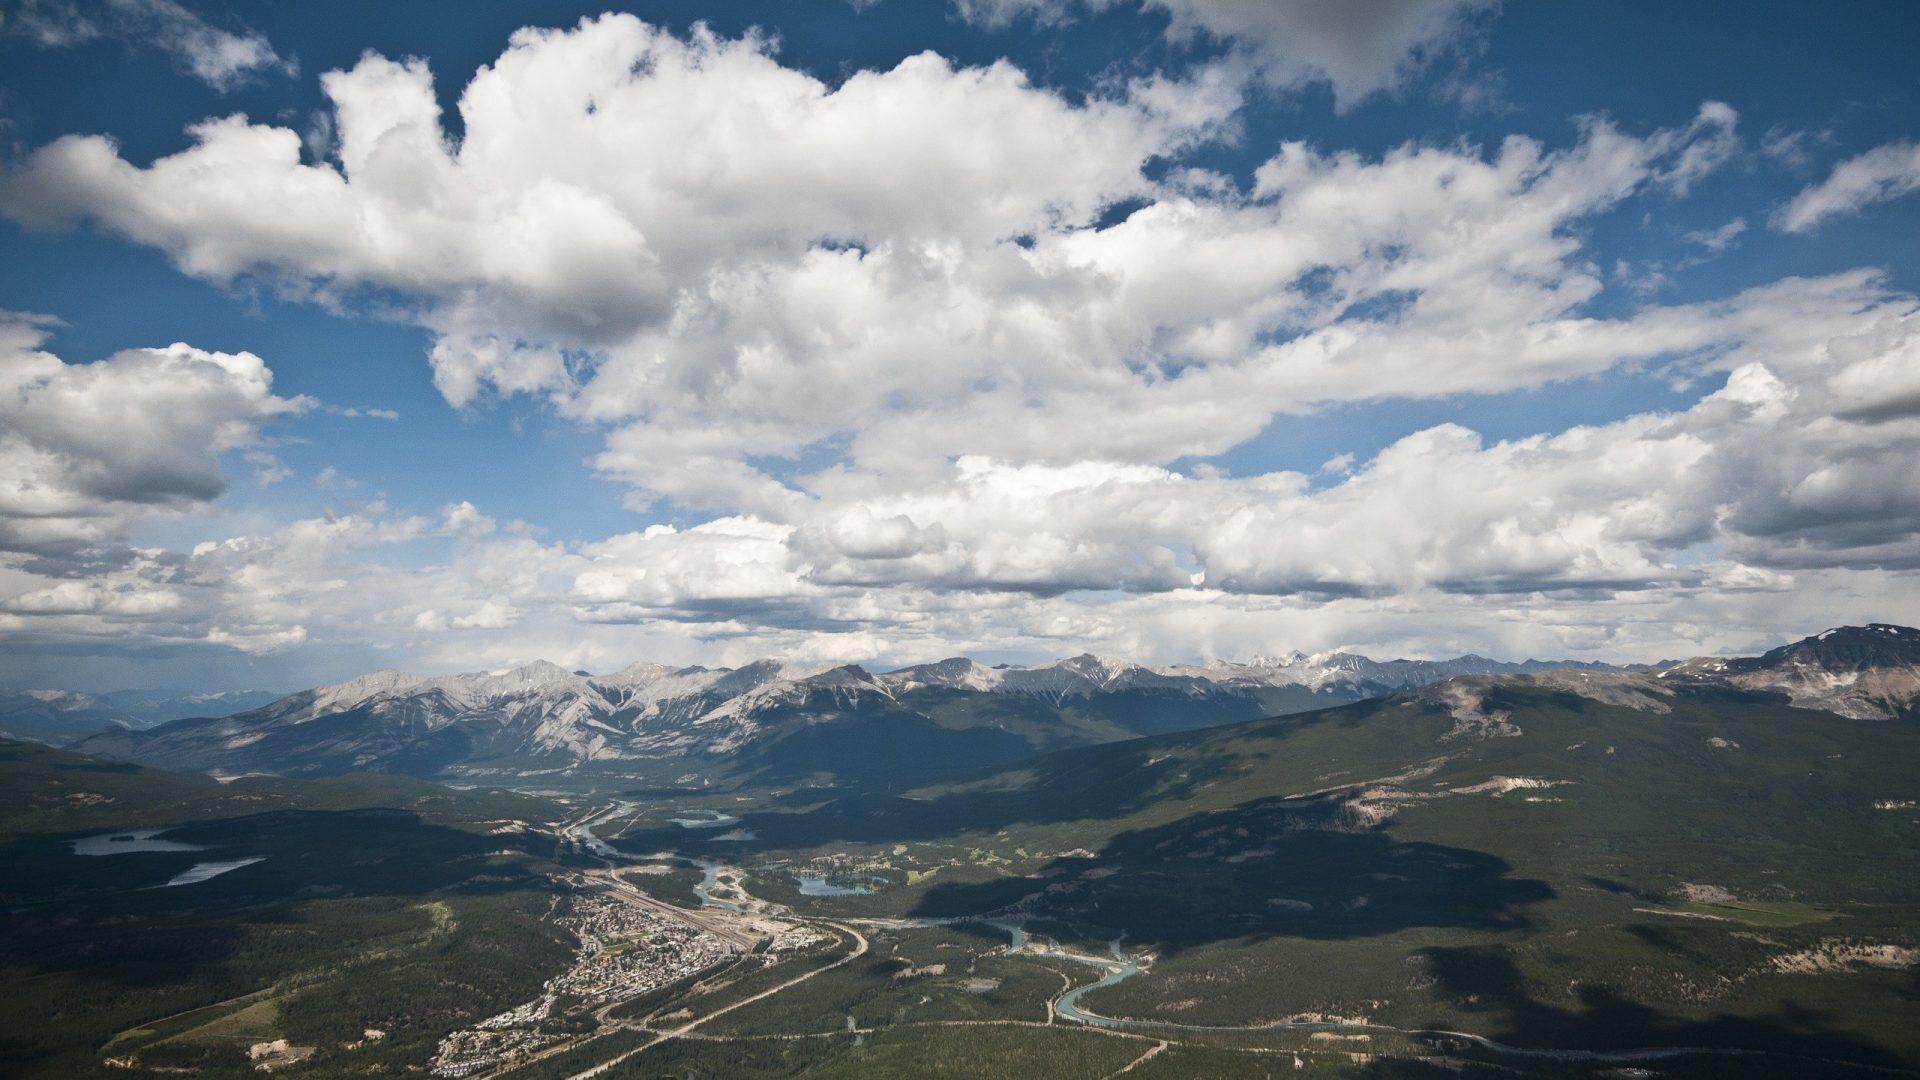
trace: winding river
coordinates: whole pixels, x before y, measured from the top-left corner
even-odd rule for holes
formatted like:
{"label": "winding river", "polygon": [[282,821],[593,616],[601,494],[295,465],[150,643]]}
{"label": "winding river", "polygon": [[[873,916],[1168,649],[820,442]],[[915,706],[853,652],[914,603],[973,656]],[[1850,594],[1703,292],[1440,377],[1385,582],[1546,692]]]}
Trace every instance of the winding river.
{"label": "winding river", "polygon": [[[1055,1014],[1066,1019],[1098,1027],[1121,1028],[1137,1026],[1135,1022],[1106,1017],[1080,1009],[1076,1003],[1086,993],[1114,985],[1139,973],[1141,969],[1137,961],[1124,955],[1120,948],[1120,943],[1117,939],[1111,946],[1115,959],[1109,962],[1093,957],[1061,951],[1053,954],[1081,961],[1102,968],[1107,974],[1094,982],[1070,989],[1053,1001],[1052,1007]],[[1010,951],[1017,951],[1025,945],[1024,941],[1016,941]]]}
{"label": "winding river", "polygon": [[593,826],[625,816],[633,811],[635,803],[617,802],[611,808],[599,814],[591,816],[567,830],[583,847],[596,856],[607,861],[644,862],[677,861],[698,867],[704,872],[702,880],[693,890],[703,904],[736,913],[744,911],[741,904],[713,897],[712,890],[719,884],[718,873],[726,865],[716,860],[697,858],[666,852],[645,856],[633,855],[619,851],[593,833]]}
{"label": "winding river", "polygon": [[[1100,969],[1102,976],[1093,982],[1067,989],[1051,1002],[1053,1013],[1064,1020],[1102,1028],[1145,1031],[1242,1032],[1290,1030],[1396,1034],[1417,1039],[1457,1039],[1498,1055],[1575,1063],[1626,1064],[1692,1055],[1775,1058],[1802,1061],[1818,1060],[1740,1048],[1693,1046],[1660,1046],[1611,1051],[1555,1049],[1513,1046],[1477,1034],[1441,1029],[1406,1029],[1383,1024],[1285,1020],[1256,1025],[1199,1025],[1109,1017],[1083,1009],[1078,1002],[1090,992],[1115,985],[1142,972],[1141,961],[1124,953],[1118,938],[1110,944],[1111,958],[1073,952],[1054,944],[1039,947],[1017,919],[964,917],[950,918],[914,918],[853,920],[874,925],[923,926],[981,923],[1009,933],[1008,953],[1025,953],[1069,959]],[[621,853],[592,834],[592,826],[632,813],[632,803],[616,803],[612,808],[569,829],[588,850],[609,861],[679,861],[701,868],[704,879],[693,889],[703,904],[739,914],[742,905],[712,896],[723,862],[665,852],[645,857]],[[685,828],[702,828],[729,822],[695,819],[694,823],[680,822]]]}
{"label": "winding river", "polygon": [[1610,1051],[1557,1049],[1514,1046],[1472,1033],[1440,1029],[1406,1029],[1383,1024],[1285,1020],[1257,1025],[1200,1025],[1110,1017],[1086,1010],[1078,1004],[1083,995],[1119,983],[1143,971],[1139,959],[1125,955],[1117,938],[1110,946],[1113,959],[1065,950],[1057,946],[1028,948],[1031,939],[1017,924],[1002,920],[975,920],[1010,931],[1014,939],[1008,950],[1074,960],[1100,969],[1104,974],[1095,981],[1066,990],[1051,1002],[1054,1014],[1063,1019],[1092,1026],[1119,1030],[1207,1032],[1247,1032],[1289,1030],[1395,1034],[1418,1039],[1457,1039],[1498,1055],[1577,1063],[1634,1063],[1691,1055],[1782,1058],[1805,1061],[1815,1060],[1742,1048],[1695,1046],[1659,1046]]}
{"label": "winding river", "polygon": [[1142,970],[1136,961],[1109,962],[1084,955],[1061,952],[1052,954],[1100,966],[1108,972],[1099,980],[1068,990],[1053,1001],[1054,1012],[1062,1018],[1092,1026],[1123,1030],[1150,1030],[1200,1032],[1243,1032],[1297,1030],[1363,1033],[1382,1032],[1417,1038],[1456,1038],[1498,1054],[1571,1062],[1602,1063],[1627,1063],[1696,1054],[1731,1056],[1771,1056],[1762,1051],[1730,1048],[1700,1047],[1653,1047],[1614,1051],[1567,1050],[1513,1046],[1471,1033],[1439,1029],[1406,1029],[1383,1024],[1285,1020],[1259,1025],[1200,1025],[1109,1017],[1083,1010],[1077,1004],[1081,995],[1116,984]]}

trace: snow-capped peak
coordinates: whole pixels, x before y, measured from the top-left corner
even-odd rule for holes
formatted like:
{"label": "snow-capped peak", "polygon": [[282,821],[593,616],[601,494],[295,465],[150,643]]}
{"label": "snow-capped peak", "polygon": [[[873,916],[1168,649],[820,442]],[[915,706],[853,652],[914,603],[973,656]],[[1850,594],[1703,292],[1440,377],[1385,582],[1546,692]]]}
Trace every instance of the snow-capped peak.
{"label": "snow-capped peak", "polygon": [[1254,656],[1243,666],[1229,661],[1215,661],[1223,666],[1232,667],[1271,668],[1287,668],[1300,664],[1308,659],[1307,654],[1294,650],[1280,655],[1258,654]]}

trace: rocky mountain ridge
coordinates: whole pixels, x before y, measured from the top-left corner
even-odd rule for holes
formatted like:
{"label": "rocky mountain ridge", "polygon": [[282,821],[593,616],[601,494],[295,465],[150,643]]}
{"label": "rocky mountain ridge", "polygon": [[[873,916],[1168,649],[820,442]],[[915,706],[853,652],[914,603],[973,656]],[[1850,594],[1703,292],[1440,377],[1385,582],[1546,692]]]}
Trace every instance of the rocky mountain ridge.
{"label": "rocky mountain ridge", "polygon": [[893,711],[925,716],[928,708],[958,708],[952,698],[983,694],[1002,709],[1038,708],[1041,722],[1059,710],[1094,715],[1080,741],[1096,741],[1336,705],[1461,674],[1496,674],[1559,667],[1536,661],[1508,664],[1472,656],[1443,661],[1378,661],[1348,653],[1295,654],[1243,663],[1155,666],[1085,654],[1036,666],[990,666],[962,657],[875,674],[857,665],[798,665],[768,659],[733,668],[678,667],[640,662],[600,676],[544,661],[504,670],[427,678],[389,669],[300,692],[245,712],[178,722],[150,732],[108,731],[77,744],[86,751],[180,768],[226,771],[348,771],[388,767],[420,772],[481,760],[511,761],[510,770],[693,755],[725,755],[831,719]]}
{"label": "rocky mountain ridge", "polygon": [[1071,729],[1070,740],[1096,742],[1320,708],[1458,680],[1476,685],[1516,677],[1591,696],[1657,700],[1657,679],[1720,683],[1739,689],[1785,693],[1794,703],[1863,719],[1908,715],[1920,693],[1920,631],[1876,624],[1833,630],[1752,658],[1692,660],[1655,669],[1572,662],[1503,662],[1470,655],[1448,660],[1381,660],[1340,652],[1259,657],[1251,661],[1155,666],[1085,654],[1035,666],[984,665],[963,656],[877,674],[857,665],[811,666],[765,660],[733,668],[677,667],[640,662],[601,676],[542,661],[500,671],[424,678],[389,669],[294,694],[262,707],[222,717],[176,721],[151,731],[108,731],[75,744],[84,751],[177,768],[223,771],[527,772],[602,763],[739,756],[802,738],[817,755],[828,730],[890,720],[894,732],[916,727],[929,737],[964,729],[975,746],[1018,727],[1035,746],[1058,745],[1044,728]]}
{"label": "rocky mountain ridge", "polygon": [[1858,627],[1837,627],[1749,658],[1696,658],[1668,668],[1664,677],[1717,681],[1742,689],[1783,693],[1796,705],[1858,719],[1920,718],[1920,629],[1881,622]]}

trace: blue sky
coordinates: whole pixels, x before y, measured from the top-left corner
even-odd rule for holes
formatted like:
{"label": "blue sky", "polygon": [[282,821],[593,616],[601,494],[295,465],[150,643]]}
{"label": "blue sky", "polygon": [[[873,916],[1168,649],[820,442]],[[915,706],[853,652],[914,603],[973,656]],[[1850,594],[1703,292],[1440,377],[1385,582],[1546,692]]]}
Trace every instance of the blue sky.
{"label": "blue sky", "polygon": [[[27,482],[0,509],[0,682],[84,687],[299,685],[383,663],[446,671],[547,657],[597,668],[637,658],[728,663],[759,654],[904,663],[953,653],[1026,660],[1091,648],[1168,659],[1349,646],[1384,652],[1653,657],[1740,649],[1851,619],[1911,621],[1919,496],[1899,463],[1909,452],[1920,174],[1909,153],[1920,113],[1920,11],[1910,4],[1536,5],[1443,2],[1278,9],[1223,0],[669,4],[624,6],[482,3],[336,6],[118,0],[98,6],[15,0],[0,20],[0,309],[16,312],[14,436],[0,455]],[[565,67],[500,80],[526,128],[490,122],[491,162],[465,152],[461,94],[525,26],[523,55],[598,42],[572,86]],[[348,162],[353,131],[372,132],[419,100],[439,105],[442,165]],[[232,115],[306,140],[293,162],[193,136],[190,126]],[[112,445],[115,408],[150,421],[173,466],[144,481],[142,448]],[[272,381],[184,396],[181,373],[253,377],[212,354],[256,356]],[[541,142],[584,96],[614,102],[571,146]],[[630,104],[589,68],[635,49]],[[178,342],[195,352],[168,365],[127,354]],[[1779,430],[1727,426],[1735,406]],[[1164,275],[1187,252],[1210,270]],[[789,107],[788,127],[750,121]]]}

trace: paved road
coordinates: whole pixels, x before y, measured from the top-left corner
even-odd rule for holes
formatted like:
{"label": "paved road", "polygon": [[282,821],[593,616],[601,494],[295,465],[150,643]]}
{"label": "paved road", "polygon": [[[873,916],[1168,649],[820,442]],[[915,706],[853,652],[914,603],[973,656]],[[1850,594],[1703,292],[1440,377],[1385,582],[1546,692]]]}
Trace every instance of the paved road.
{"label": "paved road", "polygon": [[591,877],[608,883],[614,893],[630,903],[653,910],[667,917],[720,937],[743,951],[749,950],[758,942],[755,937],[732,926],[724,919],[659,900],[618,876],[616,871],[590,873]]}
{"label": "paved road", "polygon": [[582,1072],[573,1075],[569,1080],[588,1080],[650,1049],[688,1034],[711,1020],[735,1010],[791,988],[816,976],[844,965],[865,954],[870,946],[868,940],[852,927],[837,923],[825,922],[821,924],[850,935],[855,941],[855,948],[848,954],[832,963],[809,971],[799,976],[691,1021],[679,1027],[662,1033],[647,1043]]}

